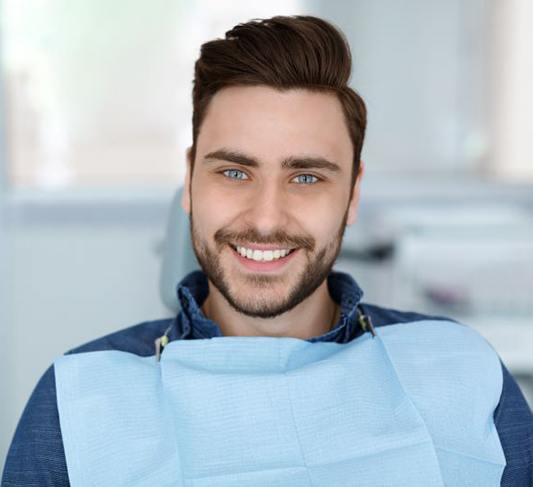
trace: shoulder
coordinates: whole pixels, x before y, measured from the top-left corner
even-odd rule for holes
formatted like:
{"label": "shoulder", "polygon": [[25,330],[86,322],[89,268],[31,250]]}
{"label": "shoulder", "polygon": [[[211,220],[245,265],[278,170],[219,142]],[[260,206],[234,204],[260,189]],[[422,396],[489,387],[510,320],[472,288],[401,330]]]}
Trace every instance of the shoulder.
{"label": "shoulder", "polygon": [[[405,312],[399,321],[395,320],[375,326],[376,331],[387,354],[394,364],[397,372],[404,385],[413,389],[414,393],[424,394],[426,390],[431,389],[437,384],[441,391],[450,402],[447,406],[452,407],[464,401],[468,401],[472,391],[476,391],[481,401],[493,412],[500,400],[503,384],[503,375],[500,358],[494,349],[481,334],[474,329],[457,321],[444,318]],[[395,312],[396,318],[401,314]]]}
{"label": "shoulder", "polygon": [[155,339],[162,335],[165,331],[175,320],[174,318],[167,318],[156,320],[143,322],[117,331],[98,338],[78,346],[66,352],[67,355],[89,352],[114,350],[127,352],[142,356],[149,356],[154,354],[154,343]]}
{"label": "shoulder", "polygon": [[44,485],[65,486],[69,485],[60,428],[56,401],[54,368],[52,364],[42,375],[33,390],[20,418],[7,455],[2,480],[2,485],[11,486]]}
{"label": "shoulder", "polygon": [[361,303],[360,306],[363,312],[371,317],[373,325],[376,327],[406,323],[411,323],[421,321],[445,321],[460,324],[459,322],[449,317],[441,315],[433,315],[387,307],[369,303]]}
{"label": "shoulder", "polygon": [[[475,387],[483,386],[487,398],[489,390],[495,408],[498,403],[502,389],[503,376],[500,359],[497,353],[481,334],[471,327],[448,317],[382,307],[374,305],[365,305],[365,311],[371,318],[375,328],[391,358],[397,361],[397,366],[404,376],[406,381],[410,383],[413,376],[419,374],[417,381],[432,381],[438,376],[443,388],[445,383],[451,388],[450,393],[460,384]],[[457,394],[453,393],[451,398],[458,398]]]}
{"label": "shoulder", "polygon": [[[506,463],[501,482],[502,487],[528,486],[533,484],[533,415],[516,381],[489,343],[474,329],[460,322],[445,316],[440,316],[402,310],[363,303],[361,307],[364,313],[370,316],[375,327],[381,327],[382,332],[387,331],[388,338],[387,343],[397,344],[405,355],[405,363],[404,377],[406,382],[413,377],[413,370],[420,362],[421,354],[428,351],[428,343],[432,348],[432,361],[444,358],[441,367],[456,384],[463,383],[477,368],[477,379],[465,390],[474,391],[483,381],[498,385],[494,403],[492,416],[505,457]],[[453,372],[459,361],[450,359],[451,354],[459,353],[462,363],[464,358],[468,358],[468,364]],[[456,389],[448,391],[450,397],[457,397]],[[440,390],[441,396],[445,396],[444,391]],[[413,387],[420,385],[420,380]],[[423,377],[429,376],[425,372]]]}
{"label": "shoulder", "polygon": [[516,381],[502,362],[503,382],[501,398],[494,414],[494,420],[505,455],[507,464],[502,477],[502,487],[510,487],[526,485],[533,485],[533,414],[522,393]]}
{"label": "shoulder", "polygon": [[441,349],[445,356],[448,349],[450,353],[456,353],[458,347],[462,350],[468,348],[472,353],[470,358],[475,361],[479,357],[475,352],[491,358],[493,362],[499,363],[498,355],[494,349],[480,333],[473,328],[455,319],[441,315],[435,315],[384,307],[371,304],[361,304],[361,308],[366,315],[370,317],[373,325],[387,341],[397,347],[413,348],[413,352],[417,349],[418,355],[424,350],[428,352],[432,349]]}
{"label": "shoulder", "polygon": [[[2,485],[18,486],[27,485],[69,485],[65,456],[61,433],[56,393],[55,367],[52,363],[38,381],[27,402],[18,424],[8,452],[3,472]],[[174,320],[169,318],[140,323],[97,338],[67,351],[64,355],[69,355],[95,351],[116,350],[128,352],[142,356],[154,355],[154,340],[163,334]]]}

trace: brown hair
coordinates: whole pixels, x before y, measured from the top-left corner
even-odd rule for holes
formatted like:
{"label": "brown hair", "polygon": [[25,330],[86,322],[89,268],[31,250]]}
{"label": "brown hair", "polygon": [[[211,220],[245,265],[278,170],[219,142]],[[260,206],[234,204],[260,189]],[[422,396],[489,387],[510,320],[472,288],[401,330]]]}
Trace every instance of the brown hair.
{"label": "brown hair", "polygon": [[193,84],[193,142],[190,155],[192,165],[195,159],[198,134],[209,103],[213,96],[224,87],[243,85],[264,85],[283,90],[295,88],[334,92],[341,103],[354,150],[354,164],[352,172],[352,188],[359,170],[360,160],[366,125],[366,107],[361,97],[347,85],[351,71],[351,55],[349,45],[343,34],[329,22],[313,16],[276,16],[269,19],[257,19],[237,25],[226,33],[224,39],[217,39],[204,43],[201,47],[200,56],[196,62]]}

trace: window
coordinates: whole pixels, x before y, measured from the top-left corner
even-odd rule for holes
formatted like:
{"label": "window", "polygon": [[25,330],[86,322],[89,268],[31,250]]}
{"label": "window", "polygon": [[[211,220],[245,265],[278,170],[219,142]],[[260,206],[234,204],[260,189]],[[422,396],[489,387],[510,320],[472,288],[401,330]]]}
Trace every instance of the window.
{"label": "window", "polygon": [[533,181],[533,140],[529,135],[529,115],[533,110],[533,70],[529,47],[533,42],[533,4],[528,0],[480,0],[435,2],[386,0],[380,1],[327,2],[323,0],[276,0],[269,2],[198,0],[189,3],[158,0],[150,2],[63,0],[2,0],[1,9],[3,44],[3,79],[9,184],[21,188],[174,185],[181,183],[185,166],[185,151],[191,141],[191,86],[193,66],[202,42],[220,36],[235,23],[278,14],[312,13],[333,21],[345,32],[351,44],[354,61],[352,83],[368,104],[369,122],[363,155],[368,173],[386,182],[393,175],[455,181],[460,174],[463,178]]}
{"label": "window", "polygon": [[493,15],[493,27],[495,46],[494,84],[495,100],[493,111],[494,158],[493,163],[494,171],[503,179],[511,181],[533,181],[533,125],[530,117],[533,112],[533,57],[530,50],[533,45],[533,3],[529,0],[510,0],[503,2],[494,2]]}
{"label": "window", "polygon": [[186,149],[191,143],[191,96],[193,69],[202,42],[221,35],[234,24],[251,18],[302,12],[302,4],[297,0],[276,0],[265,3],[240,1],[226,2],[199,0],[192,2],[155,1],[143,2],[91,0],[2,0],[3,70],[8,168],[8,178],[12,186],[29,188],[125,185],[174,185],[182,181]]}

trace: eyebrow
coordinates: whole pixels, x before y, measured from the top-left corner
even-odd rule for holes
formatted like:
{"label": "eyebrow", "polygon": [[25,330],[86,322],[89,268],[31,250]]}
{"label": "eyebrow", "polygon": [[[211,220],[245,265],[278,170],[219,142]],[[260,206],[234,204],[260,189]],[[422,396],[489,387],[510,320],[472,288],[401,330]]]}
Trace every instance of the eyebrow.
{"label": "eyebrow", "polygon": [[[284,169],[325,169],[335,173],[342,172],[339,165],[322,157],[305,156],[299,157],[290,156],[282,161],[281,166]],[[220,149],[209,153],[204,158],[204,162],[209,162],[209,160],[218,160],[237,163],[245,166],[254,167],[260,167],[259,160],[237,151],[224,149]]]}

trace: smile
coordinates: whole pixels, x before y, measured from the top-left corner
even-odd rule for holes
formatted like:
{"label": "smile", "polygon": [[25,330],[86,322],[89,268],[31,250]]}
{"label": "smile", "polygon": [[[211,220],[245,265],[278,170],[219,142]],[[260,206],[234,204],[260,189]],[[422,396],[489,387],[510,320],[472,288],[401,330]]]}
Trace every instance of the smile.
{"label": "smile", "polygon": [[230,245],[229,246],[232,250],[233,254],[237,259],[241,266],[249,271],[258,272],[272,272],[284,269],[298,252],[298,248],[291,249],[285,248],[255,249],[238,245]]}
{"label": "smile", "polygon": [[296,249],[282,248],[264,250],[248,248],[243,246],[235,245],[237,246],[231,246],[244,258],[258,262],[269,262],[273,261],[278,260],[285,257]]}

